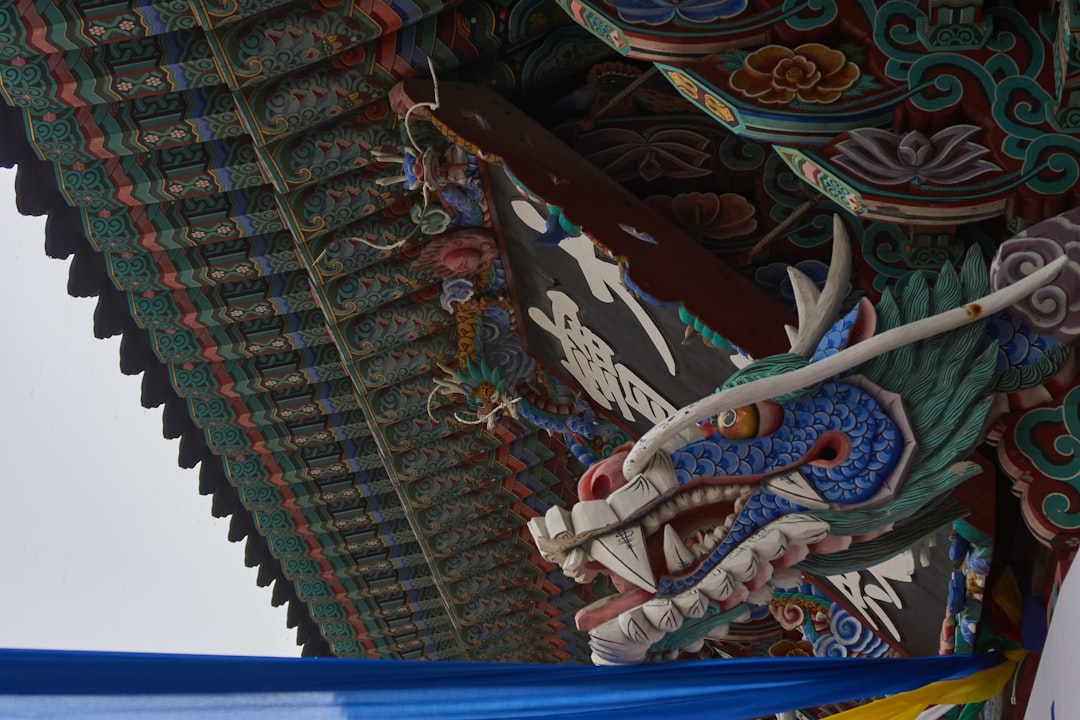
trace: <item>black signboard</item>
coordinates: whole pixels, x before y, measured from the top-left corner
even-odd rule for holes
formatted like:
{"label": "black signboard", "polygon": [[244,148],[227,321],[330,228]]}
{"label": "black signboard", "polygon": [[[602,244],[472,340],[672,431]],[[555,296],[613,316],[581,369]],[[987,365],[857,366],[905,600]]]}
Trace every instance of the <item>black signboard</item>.
{"label": "black signboard", "polygon": [[505,243],[513,292],[530,353],[559,377],[582,390],[596,408],[620,424],[641,434],[678,408],[712,392],[735,370],[729,359],[731,352],[706,346],[699,337],[683,345],[685,326],[678,318],[678,307],[658,306],[637,296],[621,279],[619,265],[582,234],[572,234],[552,242],[537,238],[545,231],[549,213],[544,203],[524,197],[499,167],[489,165],[490,195]]}

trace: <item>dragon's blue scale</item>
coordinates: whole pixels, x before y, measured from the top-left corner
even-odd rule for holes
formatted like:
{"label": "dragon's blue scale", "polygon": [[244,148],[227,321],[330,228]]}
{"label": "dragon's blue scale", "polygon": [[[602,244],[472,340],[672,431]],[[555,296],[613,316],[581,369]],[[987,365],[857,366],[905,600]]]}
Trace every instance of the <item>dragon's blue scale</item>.
{"label": "dragon's blue scale", "polygon": [[847,343],[849,334],[857,319],[858,311],[857,307],[829,329],[818,345],[811,357],[811,362],[815,362],[834,354],[843,348]]}
{"label": "dragon's blue scale", "polygon": [[761,448],[754,447],[750,447],[748,454],[748,464],[751,468],[750,473],[755,474],[763,472],[769,459],[765,453]]}
{"label": "dragon's blue scale", "polygon": [[724,453],[723,448],[720,447],[718,443],[712,442],[708,442],[702,443],[699,452],[698,457],[706,458],[713,462],[717,462],[723,457]]}
{"label": "dragon's blue scale", "polygon": [[734,454],[730,454],[722,457],[718,466],[720,471],[721,472],[726,475],[733,475],[738,474],[738,468],[742,465],[740,456]]}
{"label": "dragon's blue scale", "polygon": [[[784,405],[783,423],[776,431],[766,437],[743,441],[730,441],[717,438],[699,441],[683,448],[672,456],[678,482],[684,484],[703,475],[742,475],[774,472],[801,461],[825,431],[844,432],[852,442],[849,456],[831,469],[804,465],[798,469],[827,501],[837,503],[856,503],[871,498],[895,467],[902,450],[903,435],[869,392],[843,382],[823,383],[814,395],[797,398]],[[722,544],[690,578],[678,581],[662,578],[657,590],[660,595],[676,594],[696,582],[720,562],[731,550],[764,525],[785,514],[806,509],[760,488],[750,496]]]}

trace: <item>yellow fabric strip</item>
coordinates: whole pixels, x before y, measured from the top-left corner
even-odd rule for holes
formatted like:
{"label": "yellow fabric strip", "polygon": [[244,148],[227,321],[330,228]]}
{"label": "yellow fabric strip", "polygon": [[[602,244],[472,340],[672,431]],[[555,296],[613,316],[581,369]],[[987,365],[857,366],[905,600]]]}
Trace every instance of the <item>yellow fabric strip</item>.
{"label": "yellow fabric strip", "polygon": [[828,720],[915,720],[928,706],[938,704],[959,705],[984,701],[1000,693],[1016,668],[1018,657],[1011,654],[997,666],[983,670],[961,679],[933,683],[922,688],[895,695],[831,716]]}

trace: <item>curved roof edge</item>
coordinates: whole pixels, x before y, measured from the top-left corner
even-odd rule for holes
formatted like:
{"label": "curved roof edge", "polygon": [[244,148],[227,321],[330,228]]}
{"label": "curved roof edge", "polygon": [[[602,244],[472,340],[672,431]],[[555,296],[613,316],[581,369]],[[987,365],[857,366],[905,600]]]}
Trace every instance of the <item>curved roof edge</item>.
{"label": "curved roof edge", "polygon": [[147,409],[163,406],[163,436],[167,439],[179,439],[178,464],[185,469],[200,467],[198,489],[201,495],[212,495],[212,515],[219,518],[231,517],[228,535],[230,542],[245,540],[245,565],[258,569],[257,584],[261,587],[273,586],[271,604],[276,607],[287,604],[287,626],[297,630],[297,643],[305,657],[332,657],[331,649],[312,619],[305,602],[298,597],[294,585],[286,577],[278,560],[274,558],[264,537],[257,530],[251,514],[244,509],[237,491],[229,482],[219,458],[211,452],[200,429],[192,421],[185,402],[175,393],[164,366],[152,352],[148,331],[138,327],[129,312],[125,294],[110,283],[103,258],[80,232],[82,225],[75,210],[64,202],[56,185],[51,164],[37,158],[26,140],[18,110],[0,103],[0,167],[16,168],[16,206],[21,215],[47,216],[44,245],[47,256],[57,259],[70,258],[68,293],[74,297],[98,297],[94,318],[94,336],[101,339],[121,335],[119,365],[125,375],[142,375],[141,405]]}

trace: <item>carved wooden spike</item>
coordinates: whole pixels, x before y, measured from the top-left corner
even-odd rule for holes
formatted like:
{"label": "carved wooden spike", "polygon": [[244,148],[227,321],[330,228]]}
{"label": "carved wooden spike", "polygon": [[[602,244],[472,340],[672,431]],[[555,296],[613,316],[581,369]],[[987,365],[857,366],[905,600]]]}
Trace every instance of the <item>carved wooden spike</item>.
{"label": "carved wooden spike", "polygon": [[664,549],[665,561],[669,572],[673,574],[680,573],[694,564],[696,559],[692,551],[688,548],[675,530],[669,525],[665,525],[664,532]]}
{"label": "carved wooden spike", "polygon": [[850,241],[844,222],[838,215],[834,215],[832,253],[824,291],[819,293],[814,282],[804,274],[792,267],[787,270],[791,279],[799,316],[799,327],[796,340],[792,344],[791,352],[806,357],[811,355],[825,333],[835,320],[847,291],[851,268],[851,256]]}
{"label": "carved wooden spike", "polygon": [[762,485],[775,494],[805,507],[813,509],[827,509],[830,505],[820,494],[797,470],[796,470],[767,478],[763,481]]}

